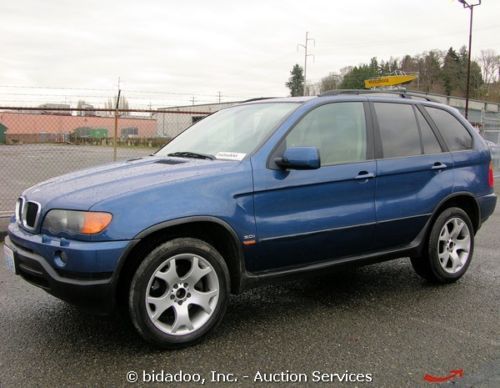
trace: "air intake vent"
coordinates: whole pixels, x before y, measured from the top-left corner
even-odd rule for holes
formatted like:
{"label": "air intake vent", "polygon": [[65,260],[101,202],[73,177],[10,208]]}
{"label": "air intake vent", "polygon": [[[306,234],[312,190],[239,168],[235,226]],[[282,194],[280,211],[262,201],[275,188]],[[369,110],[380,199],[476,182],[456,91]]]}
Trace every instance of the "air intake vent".
{"label": "air intake vent", "polygon": [[187,162],[184,161],[169,159],[162,159],[156,162],[155,163],[171,165],[182,164]]}

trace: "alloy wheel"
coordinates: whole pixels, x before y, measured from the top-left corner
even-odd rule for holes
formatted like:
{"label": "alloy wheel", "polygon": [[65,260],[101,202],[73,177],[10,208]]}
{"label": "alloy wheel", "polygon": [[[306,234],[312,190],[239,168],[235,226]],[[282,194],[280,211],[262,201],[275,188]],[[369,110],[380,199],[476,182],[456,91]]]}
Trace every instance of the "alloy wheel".
{"label": "alloy wheel", "polygon": [[170,335],[182,335],[189,334],[201,328],[211,317],[217,305],[219,294],[219,281],[215,270],[207,260],[197,254],[183,253],[169,258],[160,265],[153,273],[149,281],[145,298],[147,312],[151,321],[159,330]]}

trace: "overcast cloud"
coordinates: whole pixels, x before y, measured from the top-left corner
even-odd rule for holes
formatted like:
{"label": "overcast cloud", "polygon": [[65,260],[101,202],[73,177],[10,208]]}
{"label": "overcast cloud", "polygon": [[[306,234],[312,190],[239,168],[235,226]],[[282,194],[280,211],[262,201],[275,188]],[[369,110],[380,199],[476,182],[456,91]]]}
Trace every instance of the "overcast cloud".
{"label": "overcast cloud", "polygon": [[[303,50],[297,51],[297,43],[303,43],[306,30],[316,40],[310,51],[316,58],[308,63],[308,80],[316,81],[331,72],[338,72],[342,67],[368,61],[373,56],[384,59],[436,49],[458,48],[467,43],[469,12],[456,0],[417,0],[285,1],[271,0],[235,1],[215,0],[155,1],[151,0],[127,1],[16,0],[2,2],[0,30],[0,97],[0,105],[5,105],[8,100],[34,99],[33,90],[9,89],[4,86],[103,89],[116,88],[118,76],[125,90],[145,91],[143,103],[150,98],[156,104],[189,102],[189,95],[195,95],[198,102],[213,101],[220,90],[225,100],[256,96],[280,96],[289,94],[285,86],[291,67],[296,63],[303,65]],[[488,48],[500,51],[500,0],[483,0],[483,4],[474,10],[473,56]],[[80,91],[90,102],[97,102],[99,91]],[[141,93],[130,92],[130,96],[140,97]],[[39,89],[41,95],[51,90]]]}

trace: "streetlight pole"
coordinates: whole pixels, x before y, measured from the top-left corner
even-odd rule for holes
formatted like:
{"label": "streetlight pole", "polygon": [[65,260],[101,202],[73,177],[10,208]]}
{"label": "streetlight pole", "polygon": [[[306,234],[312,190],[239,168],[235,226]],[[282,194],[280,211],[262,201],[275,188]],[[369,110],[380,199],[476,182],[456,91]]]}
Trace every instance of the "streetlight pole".
{"label": "streetlight pole", "polygon": [[465,0],[457,0],[462,4],[464,8],[469,8],[470,12],[469,38],[468,57],[467,71],[466,90],[466,97],[465,114],[465,118],[468,118],[469,95],[470,87],[470,77],[471,55],[472,34],[473,16],[473,7],[481,5],[481,0],[476,0],[479,1],[475,4],[470,4]]}

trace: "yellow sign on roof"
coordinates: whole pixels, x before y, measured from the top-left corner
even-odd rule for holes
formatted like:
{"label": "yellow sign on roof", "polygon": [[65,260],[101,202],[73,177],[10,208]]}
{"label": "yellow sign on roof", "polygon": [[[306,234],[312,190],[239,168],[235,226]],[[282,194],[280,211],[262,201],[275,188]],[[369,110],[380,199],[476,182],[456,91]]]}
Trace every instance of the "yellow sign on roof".
{"label": "yellow sign on roof", "polygon": [[370,88],[381,87],[394,86],[408,83],[418,78],[414,75],[391,75],[387,76],[383,76],[369,79],[364,81],[365,88],[370,89]]}

